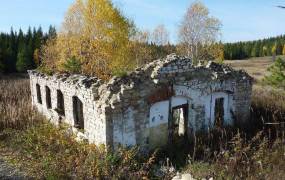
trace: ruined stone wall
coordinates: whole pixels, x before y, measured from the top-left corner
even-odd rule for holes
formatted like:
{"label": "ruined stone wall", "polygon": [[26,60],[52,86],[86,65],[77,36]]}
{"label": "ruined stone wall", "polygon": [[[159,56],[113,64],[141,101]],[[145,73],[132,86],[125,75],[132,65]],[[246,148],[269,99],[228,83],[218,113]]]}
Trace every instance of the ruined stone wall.
{"label": "ruined stone wall", "polygon": [[234,104],[233,107],[234,107],[233,112],[235,123],[235,125],[242,126],[246,125],[250,115],[251,98],[252,92],[252,83],[250,80],[246,80],[244,81],[238,81],[235,83],[233,83],[234,88],[233,103]]}
{"label": "ruined stone wall", "polygon": [[[33,105],[37,110],[43,114],[53,123],[57,125],[61,122],[68,124],[75,133],[81,138],[86,138],[91,142],[97,144],[106,144],[106,124],[103,118],[99,119],[101,109],[97,109],[96,104],[94,100],[94,95],[96,95],[96,91],[94,90],[99,85],[93,82],[95,79],[88,79],[87,77],[75,75],[71,76],[48,76],[38,73],[34,71],[29,71],[30,79],[32,101]],[[78,97],[82,102],[83,106],[84,129],[83,133],[74,128],[74,117],[73,102],[72,97],[74,96]],[[65,116],[60,115],[57,111],[57,90],[60,90],[63,94],[64,98]],[[47,107],[45,86],[50,87],[51,93],[51,103],[52,107],[49,109]],[[36,84],[40,85],[40,89],[42,100],[42,104],[39,103],[37,99]],[[93,84],[89,86],[88,83],[94,83]]]}
{"label": "ruined stone wall", "polygon": [[[235,112],[243,112],[239,107],[234,107],[233,98],[233,94],[227,92],[232,89],[230,82],[221,87],[214,92],[211,92],[211,87],[219,86],[220,83],[201,82],[200,84],[190,86],[184,85],[173,85],[173,87],[175,94],[167,99],[150,104],[147,100],[149,95],[156,91],[155,88],[148,88],[143,91],[149,91],[147,96],[143,97],[139,96],[122,97],[122,102],[120,106],[116,106],[112,111],[111,117],[113,125],[113,143],[115,147],[120,144],[123,145],[133,145],[137,144],[148,147],[154,147],[166,145],[168,138],[168,130],[169,110],[177,106],[185,104],[189,104],[188,125],[189,131],[193,132],[197,130],[205,130],[214,126],[214,103],[216,98],[225,98],[225,102],[224,106],[225,112],[224,121],[224,125],[233,125],[234,120],[230,112],[236,110]],[[204,92],[208,89],[208,92]]]}
{"label": "ruined stone wall", "polygon": [[[109,81],[104,83],[98,79],[77,75],[61,75],[47,76],[30,70],[31,87],[33,104],[36,108],[50,119],[53,123],[58,124],[61,117],[56,110],[57,104],[57,98],[56,91],[61,90],[64,96],[65,116],[61,120],[73,127],[74,125],[74,118],[72,97],[76,96],[83,102],[84,125],[84,133],[78,133],[82,136],[88,139],[90,143],[101,144],[105,144],[115,149],[120,145],[128,146],[139,145],[143,148],[152,148],[165,145],[168,141],[170,116],[172,115],[172,109],[181,105],[187,105],[188,115],[188,133],[192,133],[198,130],[205,130],[213,127],[215,119],[214,115],[215,105],[215,100],[222,97],[224,100],[223,108],[224,112],[224,125],[242,124],[246,121],[249,115],[249,110],[251,98],[251,78],[244,72],[240,71],[236,71],[227,66],[219,65],[211,62],[205,66],[200,65],[194,66],[191,60],[181,56],[171,55],[163,59],[157,60],[137,69],[126,76],[122,77],[113,77]],[[48,110],[45,100],[45,85],[51,89],[52,108]],[[37,102],[36,83],[41,86],[42,104]]]}
{"label": "ruined stone wall", "polygon": [[[104,86],[102,92],[108,92],[106,96],[101,97],[100,101],[108,99],[108,113],[106,113],[107,122],[110,123],[109,130],[113,134],[108,138],[110,143],[115,147],[119,145],[132,145],[137,144],[143,147],[154,147],[166,145],[168,137],[168,129],[169,111],[174,107],[183,104],[189,104],[188,124],[189,131],[193,132],[197,130],[207,129],[213,127],[214,123],[215,98],[224,98],[224,125],[233,125],[236,121],[240,122],[242,118],[246,118],[249,114],[249,110],[251,90],[251,79],[245,72],[239,71],[235,71],[228,67],[210,63],[206,66],[198,66],[194,67],[189,59],[173,57],[169,57],[164,61],[156,61],[141,68],[125,77],[120,78],[116,77],[111,80],[108,85]],[[172,89],[171,93],[168,89]]]}

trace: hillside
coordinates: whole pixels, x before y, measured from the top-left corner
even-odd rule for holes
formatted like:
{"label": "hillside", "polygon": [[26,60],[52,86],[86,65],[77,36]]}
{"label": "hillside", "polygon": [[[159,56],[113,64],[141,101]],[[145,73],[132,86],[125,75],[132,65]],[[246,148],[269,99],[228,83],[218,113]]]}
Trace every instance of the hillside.
{"label": "hillside", "polygon": [[[273,64],[273,61],[271,56],[266,56],[268,57],[257,57],[244,60],[227,60],[226,59],[225,64],[229,64],[231,66],[235,69],[243,69],[249,73],[255,80],[261,80],[268,72],[267,73],[267,68],[270,67],[271,64]],[[281,58],[285,59],[285,56],[276,56]]]}

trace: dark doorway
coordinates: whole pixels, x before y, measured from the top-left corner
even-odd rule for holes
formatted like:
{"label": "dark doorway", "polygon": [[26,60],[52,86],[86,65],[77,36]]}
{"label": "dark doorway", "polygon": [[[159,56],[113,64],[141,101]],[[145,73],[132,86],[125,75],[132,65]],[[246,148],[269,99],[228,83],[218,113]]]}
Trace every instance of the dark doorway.
{"label": "dark doorway", "polygon": [[215,121],[214,123],[216,127],[222,127],[224,122],[224,98],[217,98],[215,101]]}
{"label": "dark doorway", "polygon": [[188,104],[182,104],[184,105],[177,106],[172,108],[172,115],[171,113],[172,118],[169,129],[170,131],[170,138],[174,144],[175,143],[181,141],[185,141],[185,137],[187,139],[188,120]]}
{"label": "dark doorway", "polygon": [[59,90],[57,90],[57,110],[59,114],[64,116],[65,115],[64,102],[64,97],[61,91]]}
{"label": "dark doorway", "polygon": [[36,89],[37,97],[37,101],[38,103],[42,104],[41,92],[40,85],[38,84],[36,84]]}
{"label": "dark doorway", "polygon": [[48,109],[51,109],[52,108],[51,101],[51,92],[49,87],[45,86],[46,94],[46,105]]}
{"label": "dark doorway", "polygon": [[73,98],[73,112],[75,123],[74,121],[74,126],[79,129],[84,129],[84,123],[83,108],[83,104],[79,98],[75,96]]}
{"label": "dark doorway", "polygon": [[168,157],[173,161],[174,161],[178,164],[184,164],[187,157],[186,154],[189,154],[189,150],[194,146],[191,143],[191,139],[188,138],[190,133],[188,129],[188,124],[189,118],[188,120],[189,110],[189,106],[188,104],[185,104],[171,108],[171,111],[169,123],[169,138],[167,150]]}

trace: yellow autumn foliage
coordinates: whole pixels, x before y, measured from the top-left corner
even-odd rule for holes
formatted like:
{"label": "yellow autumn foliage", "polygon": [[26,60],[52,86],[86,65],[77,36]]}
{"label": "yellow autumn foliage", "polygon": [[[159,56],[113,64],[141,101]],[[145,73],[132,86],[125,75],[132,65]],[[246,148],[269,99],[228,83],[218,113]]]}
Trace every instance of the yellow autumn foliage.
{"label": "yellow autumn foliage", "polygon": [[43,67],[61,72],[66,71],[65,66],[67,59],[74,58],[81,63],[81,73],[98,77],[104,79],[108,79],[111,75],[124,72],[134,68],[135,63],[130,52],[131,43],[130,38],[134,30],[133,24],[126,18],[122,14],[112,3],[110,0],[76,0],[74,4],[69,9],[66,14],[60,31],[55,39],[49,40],[47,44],[42,49],[42,53]]}

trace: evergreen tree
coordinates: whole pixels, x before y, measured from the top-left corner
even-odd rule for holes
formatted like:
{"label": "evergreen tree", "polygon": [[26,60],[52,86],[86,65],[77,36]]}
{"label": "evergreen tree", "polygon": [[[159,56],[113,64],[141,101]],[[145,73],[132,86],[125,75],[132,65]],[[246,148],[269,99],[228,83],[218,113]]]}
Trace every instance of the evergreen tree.
{"label": "evergreen tree", "polygon": [[18,72],[25,72],[29,69],[30,69],[34,68],[32,59],[30,58],[29,49],[25,46],[23,47],[21,47],[18,53],[17,58],[16,68]]}
{"label": "evergreen tree", "polygon": [[10,40],[9,41],[9,46],[11,66],[11,71],[15,71],[16,70],[15,68],[17,57],[17,48],[18,50],[17,43],[17,36],[13,29],[11,27],[10,35],[8,36]]}
{"label": "evergreen tree", "polygon": [[68,72],[75,73],[80,73],[81,71],[81,66],[80,61],[79,61],[74,57],[70,58],[63,64],[63,65],[66,71],[67,70]]}
{"label": "evergreen tree", "polygon": [[[41,28],[38,28],[38,29],[29,27],[27,32],[25,33],[20,29],[18,33],[11,28],[10,33],[0,33],[0,70],[1,72],[12,73],[17,71],[16,65],[23,64],[21,59],[20,63],[17,55],[21,56],[22,58],[22,54],[25,54],[31,62],[26,61],[26,65],[32,63],[32,67],[35,67],[35,65],[39,65],[39,50],[41,46],[49,36],[56,36],[56,32],[54,27],[51,27],[48,33],[44,34]],[[22,51],[20,54],[18,53]],[[22,52],[27,51],[24,53]],[[26,50],[21,50],[24,49]]]}
{"label": "evergreen tree", "polygon": [[[250,57],[260,57],[264,56],[281,55],[283,54],[283,46],[285,43],[285,36],[283,35],[284,36],[279,36],[260,40],[254,41],[243,42],[229,43],[224,44],[224,49],[225,59],[230,59],[228,60],[235,59],[242,59]],[[275,50],[276,49],[273,54],[272,50],[273,46]]]}
{"label": "evergreen tree", "polygon": [[275,62],[268,70],[270,73],[270,75],[265,77],[264,81],[271,85],[276,87],[280,87],[285,88],[285,61],[283,59],[279,58],[275,61]]}
{"label": "evergreen tree", "polygon": [[55,38],[57,36],[56,29],[54,26],[49,26],[49,30],[47,36],[48,40],[50,38]]}
{"label": "evergreen tree", "polygon": [[36,32],[35,31],[34,40],[34,47],[36,48],[40,48],[43,40],[44,39],[43,36],[43,32],[41,27],[40,26]]}
{"label": "evergreen tree", "polygon": [[4,59],[4,54],[1,48],[0,51],[0,73],[1,73],[5,72],[5,68]]}

